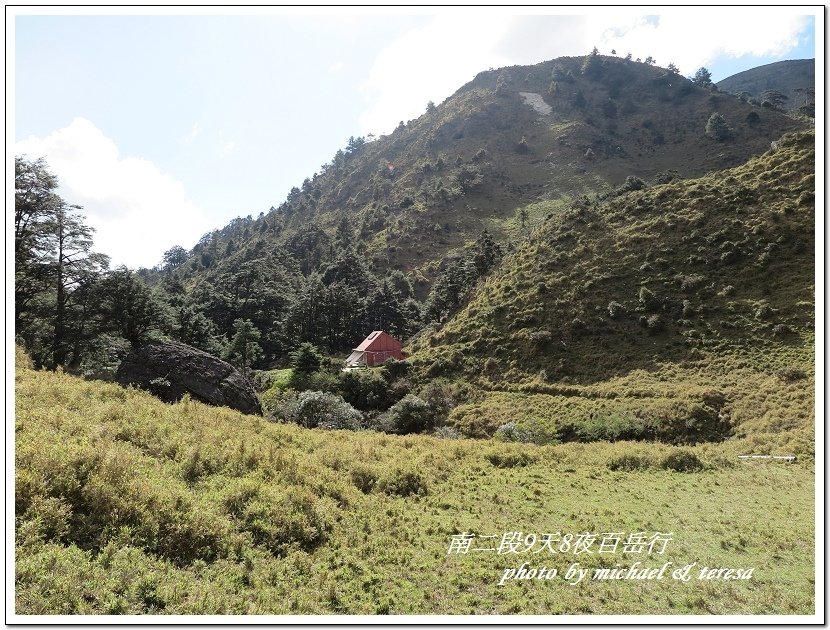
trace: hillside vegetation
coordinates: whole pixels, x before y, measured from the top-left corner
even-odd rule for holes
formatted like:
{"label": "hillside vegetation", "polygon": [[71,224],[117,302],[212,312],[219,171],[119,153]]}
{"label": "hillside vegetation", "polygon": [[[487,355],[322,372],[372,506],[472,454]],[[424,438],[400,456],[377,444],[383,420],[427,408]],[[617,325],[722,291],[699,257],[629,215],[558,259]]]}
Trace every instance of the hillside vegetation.
{"label": "hillside vegetation", "polygon": [[[400,124],[394,132],[370,142],[358,137],[291,192],[285,202],[256,219],[238,219],[217,234],[217,246],[204,242],[180,271],[186,276],[219,262],[229,241],[252,254],[259,241],[309,246],[297,259],[307,274],[307,265],[326,256],[344,218],[374,272],[402,269],[423,282],[434,279],[438,264],[446,254],[488,229],[502,242],[519,236],[516,209],[536,200],[564,204],[574,197],[618,187],[630,174],[648,180],[667,173],[686,178],[740,164],[786,132],[805,126],[779,112],[757,107],[710,87],[700,86],[664,68],[615,57],[589,55],[483,72],[438,106],[430,106],[422,116]],[[728,141],[715,141],[704,133],[708,118],[718,111],[732,130]],[[214,260],[200,257],[209,244]]]}
{"label": "hillside vegetation", "polygon": [[[146,393],[48,371],[33,371],[21,354],[16,375],[15,462],[15,612],[19,614],[266,614],[463,614],[660,613],[811,614],[814,610],[813,470],[809,460],[787,465],[735,460],[747,444],[738,442],[683,448],[626,443],[543,447],[360,432],[309,430],[190,402],[166,405]],[[448,553],[454,534],[502,537],[510,532],[578,534],[612,532],[670,535],[664,552],[575,554],[571,551],[517,553]],[[525,563],[566,571],[573,561],[590,568],[695,564],[692,581],[587,580],[572,586],[564,579],[501,582],[505,571]],[[702,567],[754,570],[749,580],[698,579]]]}
{"label": "hillside vegetation", "polygon": [[718,440],[733,435],[781,434],[803,436],[796,450],[812,450],[814,334],[814,135],[804,132],[783,138],[771,151],[739,167],[692,180],[676,182],[619,195],[602,204],[574,204],[565,212],[551,212],[546,222],[478,288],[466,306],[446,324],[415,339],[411,361],[428,377],[460,378],[479,385],[479,398],[453,411],[456,424],[471,436],[491,435],[499,426],[513,421],[528,425],[529,439],[547,441],[551,439],[650,438],[672,441]]}
{"label": "hillside vegetation", "polygon": [[[691,177],[745,162],[786,132],[808,128],[810,123],[722,92],[696,75],[694,82],[652,64],[593,53],[588,55],[483,72],[438,106],[430,103],[423,115],[376,139],[350,138],[346,147],[290,191],[285,201],[257,215],[249,214],[203,236],[192,248],[172,247],[154,270],[108,269],[108,259],[94,251],[93,232],[71,201],[57,196],[58,182],[43,160],[15,159],[15,331],[37,365],[100,378],[110,378],[132,345],[167,336],[230,361],[243,370],[287,368],[289,354],[306,341],[335,356],[350,352],[371,330],[384,330],[404,342],[429,324],[444,321],[457,310],[469,287],[487,274],[503,253],[513,251],[548,214],[559,214],[578,201],[597,200],[619,191]],[[64,260],[56,253],[64,240],[73,254]],[[239,352],[247,343],[256,344],[255,353]]]}
{"label": "hillside vegetation", "polygon": [[778,107],[786,111],[814,117],[815,101],[815,59],[801,59],[799,60],[787,60],[759,66],[731,76],[718,82],[719,89],[738,96],[756,104],[762,104],[766,101],[766,107]]}

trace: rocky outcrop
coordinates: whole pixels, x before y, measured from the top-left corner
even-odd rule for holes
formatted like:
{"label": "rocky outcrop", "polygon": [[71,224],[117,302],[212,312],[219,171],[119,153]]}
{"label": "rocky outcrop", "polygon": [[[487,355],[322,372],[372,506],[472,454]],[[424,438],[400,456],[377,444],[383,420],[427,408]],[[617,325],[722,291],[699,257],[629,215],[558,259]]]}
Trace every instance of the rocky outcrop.
{"label": "rocky outcrop", "polygon": [[133,349],[120,365],[115,379],[124,386],[133,385],[150,392],[166,402],[176,402],[188,393],[192,399],[216,406],[226,406],[250,414],[261,414],[261,408],[251,383],[231,365],[205,352],[176,341],[153,341]]}

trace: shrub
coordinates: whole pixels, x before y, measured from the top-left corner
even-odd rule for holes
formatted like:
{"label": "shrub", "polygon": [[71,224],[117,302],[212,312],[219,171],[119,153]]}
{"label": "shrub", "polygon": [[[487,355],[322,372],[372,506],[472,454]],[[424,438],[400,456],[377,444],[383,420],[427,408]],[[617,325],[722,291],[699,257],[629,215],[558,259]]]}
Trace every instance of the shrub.
{"label": "shrub", "polygon": [[649,316],[646,320],[646,327],[649,332],[654,333],[661,332],[664,328],[664,324],[659,314],[654,314]]}
{"label": "shrub", "polygon": [[455,429],[451,427],[447,426],[440,426],[433,431],[433,436],[442,439],[461,439],[462,437],[461,433]]}
{"label": "shrub", "polygon": [[544,346],[550,342],[552,338],[552,333],[547,330],[536,330],[529,333],[528,338],[531,343],[536,346],[540,347]]}
{"label": "shrub", "polygon": [[275,386],[260,396],[260,401],[265,417],[272,420],[292,422],[297,422],[297,391],[292,389],[285,390]]}
{"label": "shrub", "polygon": [[59,543],[69,534],[69,521],[72,515],[72,508],[60,498],[38,495],[33,498],[24,516],[27,521],[33,522],[38,535],[42,540]]}
{"label": "shrub", "polygon": [[351,470],[350,476],[352,483],[362,492],[366,494],[370,493],[374,488],[378,480],[378,474],[376,469],[366,466],[360,465]]}
{"label": "shrub", "polygon": [[466,397],[463,391],[447,382],[443,380],[433,380],[426,384],[418,393],[418,397],[428,404],[432,412],[435,426],[439,425],[446,421],[451,410],[456,406],[458,399]]}
{"label": "shrub", "polygon": [[659,306],[659,301],[653,292],[646,287],[641,287],[638,293],[638,301],[643,309],[648,312],[656,310]]}
{"label": "shrub", "polygon": [[332,429],[355,429],[359,428],[362,417],[359,411],[346,402],[341,397],[330,393],[318,391],[304,391],[298,396],[297,403],[296,421],[303,426],[309,428],[318,427]]}
{"label": "shrub", "polygon": [[731,135],[731,131],[722,115],[716,112],[711,115],[706,124],[705,131],[707,136],[718,141],[722,141],[728,139]]}
{"label": "shrub", "polygon": [[408,394],[389,409],[386,415],[389,423],[393,431],[400,434],[415,433],[430,430],[435,426],[435,414],[433,408],[424,400],[412,394]]}
{"label": "shrub", "polygon": [[618,195],[633,191],[643,190],[646,186],[646,183],[640,178],[635,176],[629,175],[621,186],[617,187],[616,194]]}
{"label": "shrub", "polygon": [[612,300],[608,305],[608,311],[610,319],[618,319],[622,317],[626,314],[626,310],[624,306],[618,302]]}
{"label": "shrub", "polygon": [[497,440],[507,442],[513,442],[528,443],[532,442],[532,437],[531,432],[526,429],[518,427],[515,422],[510,421],[498,427],[494,433],[493,437]]}
{"label": "shrub", "polygon": [[776,371],[775,375],[780,379],[786,382],[794,382],[806,379],[807,375],[803,369],[791,368],[782,368]]}
{"label": "shrub", "polygon": [[304,391],[308,390],[335,393],[339,391],[339,374],[334,374],[327,371],[318,371],[309,373],[297,370],[293,370],[288,380],[287,385],[282,387],[299,391]]}
{"label": "shrub", "polygon": [[613,458],[608,464],[608,468],[613,471],[631,471],[648,469],[651,465],[650,460],[644,457],[635,455],[624,455]]}
{"label": "shrub", "polygon": [[384,493],[397,496],[426,495],[428,491],[427,483],[418,471],[396,468],[378,481],[377,488]]}
{"label": "shrub", "polygon": [[323,512],[317,507],[313,495],[306,490],[298,487],[280,491],[276,489],[269,489],[253,497],[245,504],[240,516],[242,529],[251,533],[254,541],[276,555],[283,555],[292,546],[296,545],[308,550],[325,541],[331,528]]}
{"label": "shrub", "polygon": [[793,334],[793,330],[789,325],[785,324],[778,324],[773,327],[772,331],[774,336],[777,337],[785,336]]}
{"label": "shrub", "polygon": [[755,311],[754,315],[756,319],[761,320],[768,320],[773,316],[774,312],[770,306],[765,304],[761,306]]}
{"label": "shrub", "polygon": [[291,367],[297,372],[302,372],[308,374],[318,371],[321,367],[324,357],[314,345],[305,341],[294,351],[290,354],[291,360]]}
{"label": "shrub", "polygon": [[494,450],[487,453],[485,457],[492,465],[498,468],[503,468],[524,467],[535,462],[536,458],[528,453],[521,451],[498,451]]}
{"label": "shrub", "polygon": [[388,379],[390,382],[404,377],[409,373],[411,365],[405,360],[399,360],[391,358],[384,362],[383,366],[388,374]]}
{"label": "shrub", "polygon": [[681,450],[670,454],[661,460],[660,466],[664,469],[679,472],[696,472],[703,469],[704,465],[700,460],[692,451]]}
{"label": "shrub", "polygon": [[370,369],[351,370],[341,373],[338,378],[340,391],[344,400],[362,411],[386,409],[396,401],[392,398],[393,393],[390,389],[387,379],[390,373],[384,368]]}

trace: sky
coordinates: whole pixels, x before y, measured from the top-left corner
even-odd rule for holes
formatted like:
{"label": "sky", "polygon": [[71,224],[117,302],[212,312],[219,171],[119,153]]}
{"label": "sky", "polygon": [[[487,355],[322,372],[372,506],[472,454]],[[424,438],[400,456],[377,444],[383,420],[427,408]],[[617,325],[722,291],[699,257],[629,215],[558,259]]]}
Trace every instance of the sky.
{"label": "sky", "polygon": [[95,228],[95,249],[110,256],[114,266],[153,267],[174,244],[190,249],[204,233],[225,226],[233,217],[259,214],[283,202],[290,189],[320,170],[351,137],[390,133],[398,123],[420,117],[429,101],[439,104],[483,69],[536,63],[561,56],[586,55],[595,45],[602,54],[653,56],[659,67],[674,63],[686,77],[705,65],[716,81],[749,68],[782,60],[816,57],[816,26],[823,28],[818,7],[710,7],[576,9],[580,14],[544,7],[509,9],[492,7],[397,9],[224,9],[224,15],[151,15],[175,10],[161,8],[129,9],[142,15],[94,15],[90,6],[78,14],[46,15],[43,9],[16,7],[14,20],[7,20],[7,64],[13,58],[13,71],[7,74],[7,129],[15,130],[12,147],[7,136],[7,154],[43,157],[62,183],[59,192],[68,202],[83,206],[88,224]]}

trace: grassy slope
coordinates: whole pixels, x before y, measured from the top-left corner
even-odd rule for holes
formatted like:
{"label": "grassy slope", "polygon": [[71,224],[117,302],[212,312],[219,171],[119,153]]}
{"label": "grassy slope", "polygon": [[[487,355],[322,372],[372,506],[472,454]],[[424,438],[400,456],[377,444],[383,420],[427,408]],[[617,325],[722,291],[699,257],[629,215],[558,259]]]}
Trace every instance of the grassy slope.
{"label": "grassy slope", "polygon": [[[461,376],[481,387],[479,398],[453,412],[455,421],[471,435],[485,435],[509,419],[544,425],[548,432],[591,437],[591,424],[620,424],[622,435],[638,435],[630,425],[668,417],[682,424],[690,406],[708,418],[710,435],[718,432],[717,419],[727,417],[737,435],[777,434],[790,428],[801,432],[800,445],[789,445],[803,452],[812,451],[814,334],[814,177],[813,134],[791,136],[780,148],[734,169],[621,196],[597,207],[578,206],[552,217],[478,289],[468,305],[438,331],[415,340],[412,361],[430,375]],[[759,441],[779,439],[769,435]]]}
{"label": "grassy slope", "polygon": [[[792,464],[738,463],[734,457],[748,446],[738,441],[692,448],[708,468],[696,473],[668,472],[658,462],[676,447],[627,443],[536,447],[467,440],[445,441],[429,437],[305,430],[191,402],[165,405],[146,393],[18,366],[16,377],[16,549],[16,613],[532,613],[759,613],[813,613],[813,468],[808,460]],[[673,532],[665,556],[539,554],[532,558],[493,554],[447,555],[451,535],[460,532],[496,535],[511,531],[569,533],[619,531]],[[640,562],[654,568],[665,562],[754,569],[752,580],[725,582],[599,582],[570,586],[563,581],[496,584],[503,571],[527,561],[564,570],[572,561],[593,567]],[[638,470],[610,471],[608,463],[625,455],[640,457]]]}
{"label": "grassy slope", "polygon": [[[364,147],[363,153],[342,172],[327,173],[320,180],[322,194],[318,204],[296,220],[306,221],[309,213],[323,218],[341,209],[359,216],[375,206],[389,206],[387,225],[375,242],[393,250],[374,249],[378,262],[410,269],[440,259],[449,249],[475,237],[486,226],[502,237],[514,226],[516,209],[532,200],[556,201],[618,185],[630,174],[648,178],[672,168],[687,177],[734,165],[767,148],[770,141],[803,125],[776,112],[761,110],[761,122],[753,127],[744,120],[750,111],[759,110],[733,97],[696,87],[681,76],[668,76],[664,69],[611,57],[599,57],[602,67],[595,77],[581,75],[582,57],[559,59],[539,64],[483,72],[439,106],[386,137]],[[419,191],[432,190],[439,179],[449,186],[458,170],[454,160],[460,156],[467,164],[482,147],[488,156],[476,164],[483,174],[483,183],[458,199],[445,203],[425,203]],[[731,143],[718,146],[704,135],[705,124],[712,111],[721,111],[736,134]],[[520,97],[521,92],[539,93],[552,108],[551,115],[541,116]],[[573,81],[551,81],[553,69],[573,73]],[[423,173],[424,162],[433,164],[441,156],[446,166]],[[405,195],[411,195],[416,205],[402,211],[398,206]],[[384,165],[395,164],[395,177],[391,181],[382,176]],[[527,152],[516,151],[522,137],[527,141]],[[574,105],[577,92],[585,98],[584,106]],[[596,157],[584,156],[589,147]],[[443,226],[436,234],[435,224]]]}

